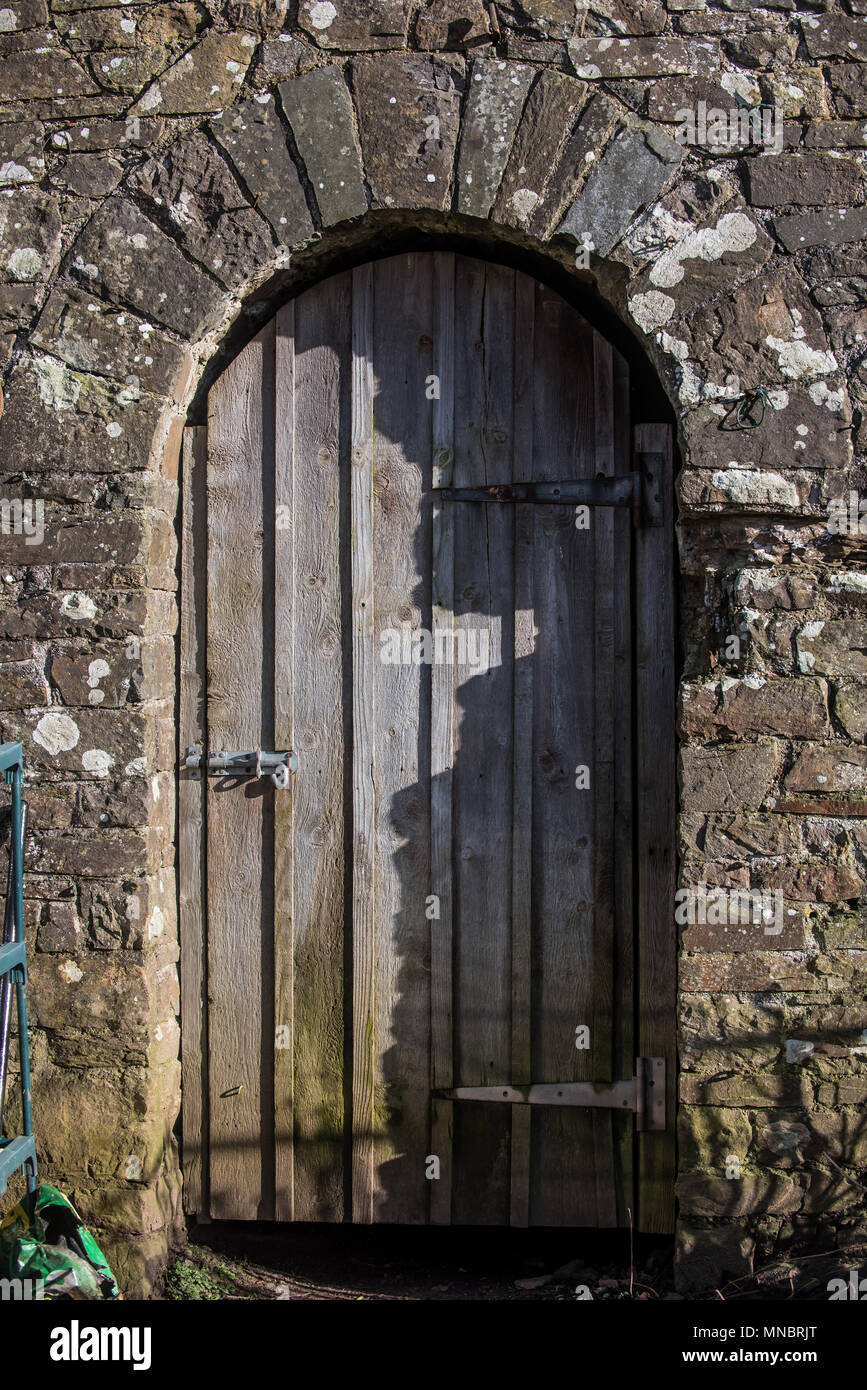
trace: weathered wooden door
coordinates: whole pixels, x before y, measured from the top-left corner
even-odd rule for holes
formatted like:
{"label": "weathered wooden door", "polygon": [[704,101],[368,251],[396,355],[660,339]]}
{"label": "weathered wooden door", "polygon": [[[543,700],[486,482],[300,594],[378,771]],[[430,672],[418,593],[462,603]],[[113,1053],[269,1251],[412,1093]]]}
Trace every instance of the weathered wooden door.
{"label": "weathered wooden door", "polygon": [[[558,294],[514,269],[440,251],[391,257],[332,277],[290,301],[232,362],[209,392],[207,425],[187,432],[184,461],[181,761],[246,750],[297,754],[298,767],[278,789],[267,776],[181,771],[180,838],[186,1208],[213,1218],[612,1226],[665,1230],[671,1225],[673,1030],[672,831],[673,693],[668,429],[644,426],[633,446],[626,363]],[[667,1063],[670,1099],[664,1129],[636,1133],[634,1078],[637,1054]],[[499,486],[496,500],[466,494]],[[517,501],[506,485],[529,484]]]}

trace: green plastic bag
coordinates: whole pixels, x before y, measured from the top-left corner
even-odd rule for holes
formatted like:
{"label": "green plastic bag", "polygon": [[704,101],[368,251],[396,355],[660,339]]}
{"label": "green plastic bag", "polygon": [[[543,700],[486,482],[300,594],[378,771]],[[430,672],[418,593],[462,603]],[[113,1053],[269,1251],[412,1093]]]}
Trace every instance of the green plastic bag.
{"label": "green plastic bag", "polygon": [[123,1298],[101,1250],[66,1197],[51,1185],[44,1184],[21,1201],[0,1224],[0,1271],[5,1278],[31,1282],[26,1287],[40,1289],[35,1296],[48,1300],[71,1299],[98,1300]]}

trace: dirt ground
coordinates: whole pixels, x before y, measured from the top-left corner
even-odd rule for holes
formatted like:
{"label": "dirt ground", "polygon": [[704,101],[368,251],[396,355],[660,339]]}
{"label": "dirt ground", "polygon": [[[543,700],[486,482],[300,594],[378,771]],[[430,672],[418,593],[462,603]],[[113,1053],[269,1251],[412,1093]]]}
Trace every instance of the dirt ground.
{"label": "dirt ground", "polygon": [[[478,1301],[675,1300],[670,1240],[636,1237],[630,1259],[629,1233],[499,1231],[299,1226],[290,1230],[228,1223],[194,1228],[189,1243],[168,1268],[162,1299],[196,1299],[392,1301]],[[827,1280],[865,1259],[865,1246],[769,1262],[752,1277],[728,1283],[704,1296],[727,1301],[827,1299]]]}

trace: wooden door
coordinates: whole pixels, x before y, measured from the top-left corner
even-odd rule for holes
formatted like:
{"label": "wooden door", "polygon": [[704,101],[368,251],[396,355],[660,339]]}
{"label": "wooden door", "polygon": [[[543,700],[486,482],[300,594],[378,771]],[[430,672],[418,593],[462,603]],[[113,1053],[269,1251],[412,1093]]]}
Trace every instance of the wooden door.
{"label": "wooden door", "polygon": [[[186,1209],[217,1219],[603,1226],[671,1229],[672,1104],[663,1131],[637,1135],[631,1110],[521,1103],[529,1085],[592,1082],[599,1093],[634,1076],[636,1054],[664,1059],[673,1084],[673,658],[669,439],[666,427],[644,427],[632,448],[628,374],[622,357],[555,292],[511,268],[439,251],[390,257],[329,278],[290,302],[243,350],[209,391],[207,425],[187,431],[183,463],[181,749],[295,751],[299,766],[284,790],[263,778],[180,774],[180,841]],[[466,489],[569,482],[589,488],[587,504],[466,500]],[[641,472],[653,484],[640,509],[611,504],[615,479]],[[478,1087],[506,1088],[499,1101],[454,1095]]]}

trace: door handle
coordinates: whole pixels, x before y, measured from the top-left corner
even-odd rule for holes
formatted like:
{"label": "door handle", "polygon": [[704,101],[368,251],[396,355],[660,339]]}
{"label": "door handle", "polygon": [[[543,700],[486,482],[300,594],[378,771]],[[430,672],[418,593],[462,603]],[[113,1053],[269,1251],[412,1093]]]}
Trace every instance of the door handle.
{"label": "door handle", "polygon": [[201,745],[190,745],[183,765],[192,771],[196,777],[201,777],[203,768],[206,776],[227,776],[259,778],[268,774],[277,790],[288,788],[290,774],[298,770],[298,755],[292,750],[284,752],[268,752],[257,749],[246,751],[212,753],[206,756]]}

